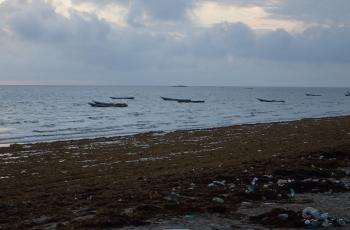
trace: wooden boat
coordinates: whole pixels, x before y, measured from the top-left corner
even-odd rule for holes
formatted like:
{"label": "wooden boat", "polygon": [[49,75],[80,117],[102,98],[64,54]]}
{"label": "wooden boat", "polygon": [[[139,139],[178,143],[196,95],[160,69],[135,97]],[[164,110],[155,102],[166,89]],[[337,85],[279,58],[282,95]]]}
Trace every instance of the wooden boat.
{"label": "wooden boat", "polygon": [[191,103],[191,100],[189,99],[178,99],[177,102],[180,103]]}
{"label": "wooden boat", "polygon": [[205,101],[203,100],[191,100],[191,103],[205,103]]}
{"label": "wooden boat", "polygon": [[346,96],[350,96],[350,92],[348,92],[344,95]]}
{"label": "wooden boat", "polygon": [[94,102],[89,102],[88,104],[93,107],[127,107],[129,106],[125,103],[108,103],[104,102],[92,101]]}
{"label": "wooden boat", "polygon": [[168,101],[178,101],[176,102],[182,101],[183,102],[190,101],[190,99],[179,99],[173,98],[161,97],[163,100]]}
{"label": "wooden boat", "polygon": [[261,102],[270,102],[274,103],[275,102],[283,103],[286,101],[282,100],[269,100],[267,99],[255,98]]}
{"label": "wooden boat", "polygon": [[172,98],[160,97],[164,100],[169,101],[177,101],[179,103],[205,103],[205,101],[203,100],[199,100],[183,99],[178,99]]}
{"label": "wooden boat", "polygon": [[306,96],[323,96],[320,94],[314,94],[306,93]]}
{"label": "wooden boat", "polygon": [[178,103],[205,103],[205,101],[203,100],[179,100]]}
{"label": "wooden boat", "polygon": [[116,99],[116,100],[120,99],[133,100],[136,98],[134,97],[109,97],[112,99]]}

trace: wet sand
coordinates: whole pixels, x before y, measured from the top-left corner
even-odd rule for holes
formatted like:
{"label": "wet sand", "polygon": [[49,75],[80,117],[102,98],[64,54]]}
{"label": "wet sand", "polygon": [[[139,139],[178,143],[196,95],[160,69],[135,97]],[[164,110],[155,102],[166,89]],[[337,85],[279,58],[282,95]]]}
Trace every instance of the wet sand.
{"label": "wet sand", "polygon": [[[342,215],[349,218],[350,188],[350,117],[336,117],[338,118],[305,119],[298,121],[250,125],[242,125],[220,128],[162,133],[149,133],[123,137],[103,138],[22,145],[14,145],[0,149],[0,229],[54,229],[91,228],[162,229],[173,225],[195,229],[214,229],[288,227],[300,228],[299,223],[292,224],[285,222],[273,221],[267,222],[253,217],[277,208],[284,208],[299,211],[304,207],[316,205],[333,215]],[[246,190],[255,176],[258,180],[253,192],[247,194]],[[297,195],[292,198],[288,195],[292,187]],[[337,198],[339,202],[329,202]]]}

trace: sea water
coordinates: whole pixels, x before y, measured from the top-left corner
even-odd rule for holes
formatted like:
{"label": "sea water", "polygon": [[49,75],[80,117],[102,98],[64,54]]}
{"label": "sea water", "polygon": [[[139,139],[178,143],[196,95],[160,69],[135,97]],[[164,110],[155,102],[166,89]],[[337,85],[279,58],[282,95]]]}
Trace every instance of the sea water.
{"label": "sea water", "polygon": [[[284,88],[244,87],[177,87],[155,86],[0,86],[0,144],[35,142],[120,135],[124,135],[154,131],[168,131],[226,126],[237,124],[283,121],[306,118],[327,117],[343,115],[350,115],[350,97],[343,96],[348,89],[342,88]],[[98,108],[92,107],[87,103],[93,100],[107,102],[124,102],[128,104],[128,108]],[[196,100],[205,100],[205,103],[180,103],[162,100],[160,96]],[[285,100],[285,103],[268,103],[260,102],[255,98]],[[113,100],[109,97],[122,97],[124,96],[135,97],[135,100]],[[321,97],[308,97],[305,93],[321,94]]]}

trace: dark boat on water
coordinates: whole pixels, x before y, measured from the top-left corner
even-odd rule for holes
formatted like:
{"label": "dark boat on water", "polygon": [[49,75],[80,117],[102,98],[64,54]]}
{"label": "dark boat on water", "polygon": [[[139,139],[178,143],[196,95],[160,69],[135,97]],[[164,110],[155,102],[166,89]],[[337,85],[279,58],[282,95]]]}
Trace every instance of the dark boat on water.
{"label": "dark boat on water", "polygon": [[161,97],[163,100],[168,101],[175,101],[179,103],[205,103],[205,101],[203,100],[199,100],[183,99],[179,99],[173,98]]}
{"label": "dark boat on water", "polygon": [[190,101],[190,99],[179,99],[173,98],[161,97],[163,100],[168,101],[178,101],[176,102],[182,101],[183,102]]}
{"label": "dark boat on water", "polygon": [[203,100],[179,100],[178,103],[205,103],[205,101]]}
{"label": "dark boat on water", "polygon": [[180,99],[176,101],[179,103],[189,103],[192,101],[189,99]]}
{"label": "dark boat on water", "polygon": [[350,96],[350,92],[348,92],[344,95],[346,96]]}
{"label": "dark boat on water", "polygon": [[116,99],[116,100],[120,99],[133,100],[136,98],[134,97],[109,97],[112,99]]}
{"label": "dark boat on water", "polygon": [[205,101],[203,100],[192,100],[191,103],[205,103]]}
{"label": "dark boat on water", "polygon": [[92,101],[94,102],[89,102],[88,104],[93,107],[105,107],[103,108],[108,107],[127,107],[129,106],[125,103],[108,103],[104,102]]}
{"label": "dark boat on water", "polygon": [[320,94],[314,94],[306,93],[306,96],[323,96]]}
{"label": "dark boat on water", "polygon": [[269,100],[267,99],[255,98],[261,102],[268,102],[272,103],[276,102],[283,103],[286,101],[282,100]]}

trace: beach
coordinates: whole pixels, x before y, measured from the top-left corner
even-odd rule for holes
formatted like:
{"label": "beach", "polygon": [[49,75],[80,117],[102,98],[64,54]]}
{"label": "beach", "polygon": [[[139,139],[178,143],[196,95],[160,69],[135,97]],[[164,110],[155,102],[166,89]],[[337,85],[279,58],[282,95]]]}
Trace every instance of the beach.
{"label": "beach", "polygon": [[[214,229],[287,227],[304,228],[298,221],[266,221],[257,217],[279,207],[297,212],[310,205],[336,216],[350,217],[350,116],[330,118],[307,119],[285,122],[239,125],[216,128],[168,132],[152,132],[128,136],[75,140],[16,145],[0,148],[0,229],[53,229],[58,228],[67,229],[92,228],[161,229],[171,226],[194,229]],[[254,178],[258,179],[252,191],[247,191]],[[295,191],[295,195],[289,195],[291,187]]]}

